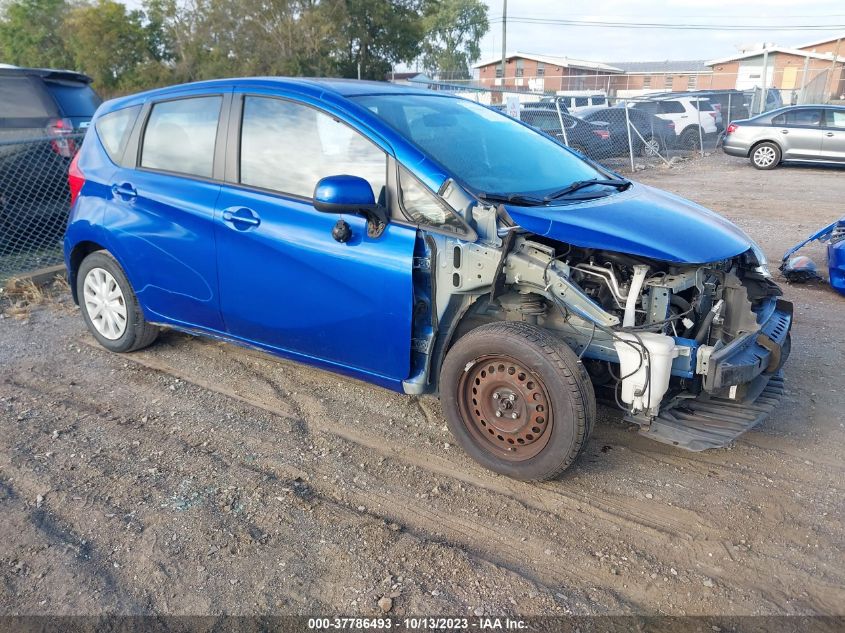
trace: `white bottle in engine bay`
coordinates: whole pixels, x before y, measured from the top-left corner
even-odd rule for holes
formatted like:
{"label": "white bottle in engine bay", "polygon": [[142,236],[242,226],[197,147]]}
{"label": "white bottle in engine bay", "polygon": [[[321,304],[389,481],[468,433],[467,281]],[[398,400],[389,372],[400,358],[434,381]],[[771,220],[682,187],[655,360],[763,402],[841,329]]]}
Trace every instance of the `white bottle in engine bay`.
{"label": "white bottle in engine bay", "polygon": [[673,361],[680,353],[673,338],[666,335],[649,332],[636,333],[628,332],[617,332],[614,346],[619,357],[622,382],[621,400],[631,406],[631,412],[635,414],[645,410],[652,416],[658,415],[661,401],[668,388]]}

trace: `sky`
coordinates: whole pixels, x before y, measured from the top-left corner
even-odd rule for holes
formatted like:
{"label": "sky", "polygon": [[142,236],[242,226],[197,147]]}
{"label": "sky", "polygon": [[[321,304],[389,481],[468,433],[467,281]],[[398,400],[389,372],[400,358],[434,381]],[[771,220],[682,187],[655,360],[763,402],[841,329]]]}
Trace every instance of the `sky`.
{"label": "sky", "polygon": [[[790,26],[815,25],[834,26],[825,30],[761,31],[736,30],[728,31],[635,29],[508,23],[507,46],[509,54],[515,51],[564,56],[603,62],[682,60],[705,60],[732,55],[741,46],[765,42],[786,46],[794,46],[845,34],[845,3],[840,0],[641,0],[508,0],[508,16],[515,17],[622,22],[666,23],[674,25],[689,23],[741,26]],[[484,60],[501,56],[502,34],[502,0],[485,0],[489,8],[490,30],[481,42],[481,56]]]}
{"label": "sky", "polygon": [[[741,47],[764,42],[787,46],[794,46],[845,34],[845,3],[838,0],[508,0],[508,15],[514,17],[648,23],[695,24],[778,26],[824,25],[833,27],[823,30],[733,30],[729,31],[638,29],[508,23],[507,51],[566,56],[602,62],[682,60],[707,60],[731,55]],[[481,59],[501,57],[502,29],[501,18],[503,0],[484,0],[489,8],[490,29],[481,42]],[[130,8],[141,8],[141,0],[122,0]]]}

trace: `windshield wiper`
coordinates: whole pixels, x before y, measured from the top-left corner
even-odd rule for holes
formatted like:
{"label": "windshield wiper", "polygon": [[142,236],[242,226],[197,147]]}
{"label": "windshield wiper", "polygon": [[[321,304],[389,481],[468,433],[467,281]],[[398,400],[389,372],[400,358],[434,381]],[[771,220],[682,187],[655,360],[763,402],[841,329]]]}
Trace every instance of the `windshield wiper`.
{"label": "windshield wiper", "polygon": [[557,199],[565,197],[584,188],[596,185],[612,186],[619,190],[623,190],[629,186],[631,182],[624,179],[588,179],[590,180],[577,181],[562,189],[545,196],[542,202],[548,202]]}
{"label": "windshield wiper", "polygon": [[520,194],[512,194],[492,193],[480,192],[476,196],[483,200],[493,202],[502,202],[526,205],[541,205],[545,203],[546,199]]}

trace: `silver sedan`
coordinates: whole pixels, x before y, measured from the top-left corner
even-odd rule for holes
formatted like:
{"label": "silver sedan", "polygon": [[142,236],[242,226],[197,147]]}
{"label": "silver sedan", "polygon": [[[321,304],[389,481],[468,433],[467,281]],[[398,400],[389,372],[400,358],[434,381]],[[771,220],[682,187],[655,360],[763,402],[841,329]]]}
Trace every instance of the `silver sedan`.
{"label": "silver sedan", "polygon": [[726,130],[723,149],[729,155],[749,158],[753,166],[759,169],[773,169],[784,161],[806,162],[845,163],[845,106],[803,105],[777,109],[751,118],[730,123]]}

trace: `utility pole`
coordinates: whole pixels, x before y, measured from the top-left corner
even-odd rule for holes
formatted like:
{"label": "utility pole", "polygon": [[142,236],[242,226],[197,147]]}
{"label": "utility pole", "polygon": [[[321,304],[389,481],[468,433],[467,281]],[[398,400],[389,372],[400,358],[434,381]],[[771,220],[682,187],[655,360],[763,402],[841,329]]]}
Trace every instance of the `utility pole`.
{"label": "utility pole", "polygon": [[502,29],[502,58],[501,62],[502,74],[502,85],[506,84],[505,83],[506,57],[507,56],[506,45],[507,23],[507,0],[503,0]]}
{"label": "utility pole", "polygon": [[838,81],[836,81],[835,71],[837,62],[839,55],[842,38],[840,36],[837,40],[835,51],[833,55],[833,60],[830,68],[829,75],[826,79],[826,84],[830,84],[830,90],[826,89],[826,93],[824,102],[827,103],[830,101],[830,97],[838,98]]}

